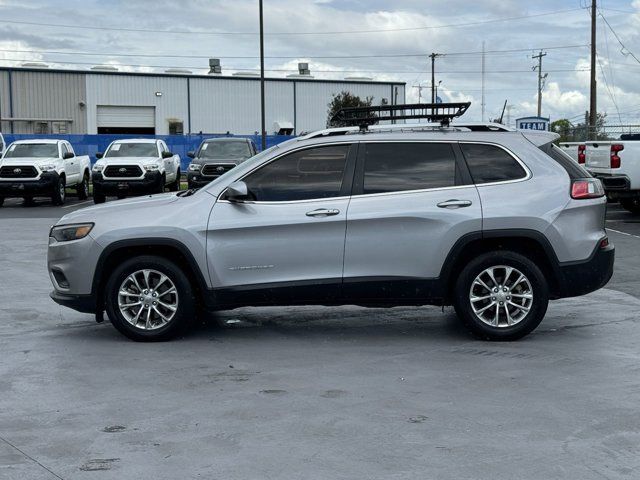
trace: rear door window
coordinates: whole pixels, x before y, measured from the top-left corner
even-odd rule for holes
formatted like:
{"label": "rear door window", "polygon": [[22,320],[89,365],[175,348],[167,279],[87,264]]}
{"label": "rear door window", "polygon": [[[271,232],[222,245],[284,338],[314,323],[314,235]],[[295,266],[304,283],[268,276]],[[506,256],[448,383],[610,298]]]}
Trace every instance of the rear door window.
{"label": "rear door window", "polygon": [[458,173],[454,151],[451,144],[443,143],[419,143],[364,143],[365,162],[364,167],[363,194],[372,194],[453,187],[457,184]]}
{"label": "rear door window", "polygon": [[495,145],[462,143],[460,145],[472,177],[475,184],[481,184],[510,181],[526,178],[527,174],[525,170],[513,156],[503,149]]}

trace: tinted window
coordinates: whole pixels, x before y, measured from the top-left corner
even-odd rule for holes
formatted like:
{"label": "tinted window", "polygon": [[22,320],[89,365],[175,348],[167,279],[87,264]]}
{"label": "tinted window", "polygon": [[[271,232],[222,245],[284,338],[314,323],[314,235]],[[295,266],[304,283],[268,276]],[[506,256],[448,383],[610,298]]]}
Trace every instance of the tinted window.
{"label": "tinted window", "polygon": [[540,147],[539,148],[563,167],[571,179],[584,178],[592,177],[583,167],[578,164],[568,155],[553,143],[549,143]]}
{"label": "tinted window", "polygon": [[244,179],[247,185],[252,198],[257,201],[288,201],[335,197],[340,196],[346,162],[349,149],[348,145],[321,147],[296,152],[285,156],[267,165]]}
{"label": "tinted window", "polygon": [[476,184],[488,183],[506,181],[520,179],[526,177],[526,172],[518,162],[507,152],[501,148],[492,145],[474,144],[460,144],[473,179]]}
{"label": "tinted window", "polygon": [[367,143],[365,147],[365,167],[363,193],[365,194],[449,187],[456,185],[456,162],[452,146],[448,144],[410,143]]}
{"label": "tinted window", "polygon": [[158,157],[158,150],[155,143],[112,143],[104,156],[105,158],[122,157]]}
{"label": "tinted window", "polygon": [[211,159],[249,158],[252,154],[247,143],[243,141],[213,141],[203,143],[198,154],[198,158]]}

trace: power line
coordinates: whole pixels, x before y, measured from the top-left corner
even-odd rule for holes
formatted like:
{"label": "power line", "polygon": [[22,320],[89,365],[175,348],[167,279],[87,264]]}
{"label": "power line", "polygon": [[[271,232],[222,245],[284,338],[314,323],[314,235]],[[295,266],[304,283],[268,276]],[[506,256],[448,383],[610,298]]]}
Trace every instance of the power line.
{"label": "power line", "polygon": [[[436,29],[465,27],[497,23],[555,15],[577,11],[582,8],[571,8],[534,14],[500,18],[480,21],[441,25],[433,25],[414,27],[341,31],[299,32],[265,32],[264,36],[300,36],[323,35],[360,34],[398,32],[414,31]],[[2,19],[0,23],[46,27],[70,28],[75,30],[80,29],[144,33],[156,33],[190,35],[223,36],[257,36],[260,32],[216,32],[197,30],[169,30],[114,27],[107,27],[96,25],[63,24]]]}
{"label": "power line", "polygon": [[[0,49],[0,52],[17,53],[45,54],[66,55],[96,56],[119,57],[152,58],[174,58],[207,59],[213,56],[211,55],[160,54],[105,53],[99,52],[73,51],[41,50]],[[346,59],[369,58],[392,58],[415,57],[428,57],[427,53],[399,53],[395,54],[346,55],[328,55],[324,56],[306,55],[272,56],[265,56],[265,59]],[[572,49],[590,46],[587,44],[580,45],[572,45],[535,48],[511,49],[507,50],[487,50],[484,54],[503,54],[520,53],[541,50]],[[456,52],[446,53],[443,55],[450,56],[482,55],[482,51],[470,51],[468,52]],[[255,55],[247,56],[219,56],[213,55],[215,58],[224,59],[257,59],[260,57]]]}
{"label": "power line", "polygon": [[[146,68],[163,68],[168,69],[175,68],[200,69],[205,69],[206,67],[202,65],[196,66],[174,65],[158,65],[113,63],[106,66],[121,67]],[[313,70],[313,72],[322,73],[356,73],[360,72],[383,73],[401,73],[406,74],[425,73],[417,70],[408,71],[372,70],[365,69],[349,70],[328,70]],[[482,73],[481,70],[446,70],[438,72],[445,74],[477,74]],[[487,70],[486,74],[530,73],[530,70]],[[567,69],[547,70],[547,72],[554,73],[581,72],[590,70],[589,69]],[[58,62],[50,61],[50,63],[57,63],[61,65],[88,65],[95,66],[96,64],[92,62]],[[0,61],[19,62],[26,62],[43,61],[24,58],[22,59],[8,58],[0,58]],[[225,68],[229,70],[248,71],[259,71],[259,68],[244,68],[227,66]],[[272,72],[297,72],[297,69],[273,68],[264,70]]]}
{"label": "power line", "polygon": [[640,59],[632,52],[627,48],[618,35],[606,18],[601,12],[599,12],[600,16],[611,31],[614,36],[622,48],[621,52],[625,57],[629,55],[637,62],[640,63]]}

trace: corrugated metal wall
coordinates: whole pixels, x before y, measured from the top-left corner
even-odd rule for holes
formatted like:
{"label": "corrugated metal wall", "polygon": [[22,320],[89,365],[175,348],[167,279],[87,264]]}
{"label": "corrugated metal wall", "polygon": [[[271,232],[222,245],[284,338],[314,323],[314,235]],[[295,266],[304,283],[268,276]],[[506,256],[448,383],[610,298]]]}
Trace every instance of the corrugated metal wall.
{"label": "corrugated metal wall", "polygon": [[[88,124],[87,133],[93,134],[97,132],[97,106],[140,106],[155,107],[156,117],[156,134],[168,134],[168,127],[169,121],[183,121],[186,133],[188,126],[187,78],[163,76],[147,76],[96,74],[91,73],[86,75],[87,101],[87,118]],[[156,92],[160,92],[162,96],[156,96]]]}
{"label": "corrugated metal wall", "polygon": [[[155,107],[155,132],[160,135],[169,134],[169,121],[183,122],[185,133],[215,133],[252,134],[260,129],[260,82],[254,78],[229,78],[194,76],[147,75],[119,73],[69,72],[50,72],[37,70],[0,69],[0,105],[3,119],[9,116],[9,93],[8,76],[12,75],[14,117],[71,118],[69,133],[97,133],[97,111],[99,106]],[[328,104],[332,95],[345,91],[364,97],[373,95],[376,105],[384,98],[390,103],[405,103],[405,88],[403,84],[363,82],[334,82],[319,80],[282,79],[266,81],[266,131],[274,134],[274,122],[291,122],[296,128],[296,133],[324,128],[326,124]],[[14,133],[33,133],[33,124],[15,122]],[[10,132],[8,123],[3,121],[2,128]]]}
{"label": "corrugated metal wall", "polygon": [[[11,72],[11,86],[13,94],[13,118],[62,118],[74,120],[68,125],[68,133],[83,133],[87,130],[85,109],[79,104],[86,101],[86,92],[83,74],[34,71],[15,71]],[[34,127],[32,123],[14,122],[14,133],[32,133]]]}

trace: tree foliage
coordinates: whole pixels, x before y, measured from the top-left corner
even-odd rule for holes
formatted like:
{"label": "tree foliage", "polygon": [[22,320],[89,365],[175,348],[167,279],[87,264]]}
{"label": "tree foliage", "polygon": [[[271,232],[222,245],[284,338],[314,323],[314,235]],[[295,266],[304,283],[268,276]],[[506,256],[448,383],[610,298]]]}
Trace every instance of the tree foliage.
{"label": "tree foliage", "polygon": [[343,108],[352,107],[366,107],[371,106],[374,98],[373,96],[364,97],[364,99],[347,91],[343,91],[332,95],[332,99],[328,106],[327,127],[336,127],[345,126],[342,122],[336,121],[332,121],[333,116],[340,110]]}

